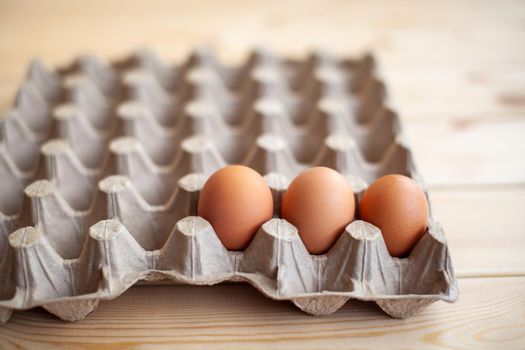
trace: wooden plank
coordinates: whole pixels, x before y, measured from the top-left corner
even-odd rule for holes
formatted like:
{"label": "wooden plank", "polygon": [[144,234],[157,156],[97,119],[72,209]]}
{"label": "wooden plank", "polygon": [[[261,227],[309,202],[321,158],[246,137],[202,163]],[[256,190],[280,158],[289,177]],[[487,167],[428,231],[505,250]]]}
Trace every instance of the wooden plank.
{"label": "wooden plank", "polygon": [[[522,29],[524,2],[507,2],[494,7],[489,3],[479,3],[473,7],[467,3],[411,4],[402,1],[387,7],[378,2],[364,5],[340,2],[336,4],[296,2],[290,9],[271,2],[251,2],[250,6],[238,1],[216,3],[204,0],[199,6],[178,2],[136,2],[126,5],[126,15],[122,13],[123,2],[94,2],[72,4],[61,1],[41,2],[1,3],[0,52],[2,59],[0,75],[5,86],[0,89],[0,108],[4,109],[14,92],[30,58],[38,54],[51,64],[64,63],[80,52],[91,51],[105,57],[121,56],[145,42],[171,58],[184,56],[194,44],[207,44],[217,47],[223,56],[240,57],[255,43],[268,44],[283,53],[301,53],[312,46],[320,45],[341,53],[353,53],[366,47],[374,50],[379,57],[394,98],[405,119],[486,119],[503,115],[523,116],[525,111],[524,97],[525,35]],[[333,26],[340,28],[334,34]]]}
{"label": "wooden plank", "polygon": [[452,254],[453,264],[457,275],[465,277],[476,276],[517,275],[525,276],[525,241],[523,237],[525,230],[525,186],[490,187],[479,186],[470,188],[435,188],[430,190],[430,196],[433,207],[434,218],[443,225]]}
{"label": "wooden plank", "polygon": [[411,143],[417,164],[426,182],[431,186],[454,185],[464,185],[468,186],[490,184],[490,185],[515,183],[522,185],[525,181],[525,163],[521,160],[525,159],[525,119],[513,120],[492,121],[480,122],[458,122],[452,123],[444,121],[414,122],[404,124],[407,135]]}
{"label": "wooden plank", "polygon": [[388,318],[374,303],[351,301],[333,315],[324,317],[314,317],[304,314],[288,302],[267,299],[250,286],[233,284],[210,287],[182,286],[135,286],[115,300],[102,302],[98,309],[84,321],[73,323],[64,323],[40,310],[16,312],[8,323],[0,326],[0,347],[4,349],[37,348],[116,349],[132,347],[149,348],[207,349],[216,348],[247,349],[289,348],[314,349],[322,348],[341,349],[355,348],[367,349],[386,344],[401,348],[408,347],[422,349],[430,348],[521,349],[525,347],[525,278],[460,279],[461,298],[456,304],[437,302],[418,315],[405,320]]}
{"label": "wooden plank", "polygon": [[390,67],[383,70],[389,93],[395,107],[406,122],[417,121],[445,121],[453,123],[459,123],[525,119],[525,74],[522,74],[525,64],[513,66],[505,65],[495,68],[487,64],[480,68],[453,66],[439,69],[419,64],[414,67],[402,67],[387,60],[384,62]]}
{"label": "wooden plank", "polygon": [[[507,57],[524,57],[519,45],[522,39],[523,2],[511,1],[495,6],[485,2],[473,7],[466,3],[447,1],[434,5],[429,3],[415,4],[400,2],[387,6],[379,2],[370,4],[310,2],[295,2],[289,6],[283,6],[278,2],[254,2],[228,1],[217,4],[211,1],[204,1],[197,5],[180,2],[136,2],[129,4],[121,1],[109,3],[98,1],[72,4],[64,1],[17,3],[17,7],[3,2],[0,17],[3,21],[3,47],[8,52],[13,46],[27,52],[40,48],[49,47],[49,40],[39,40],[54,37],[53,46],[68,50],[92,48],[104,48],[112,51],[146,42],[154,44],[170,44],[167,49],[174,53],[174,46],[202,41],[239,49],[254,41],[272,43],[277,47],[296,50],[301,46],[325,43],[343,50],[361,47],[380,46],[385,50],[431,58],[437,61],[462,58],[470,60]],[[10,35],[15,29],[22,37]],[[99,40],[101,32],[106,34],[105,40]]]}
{"label": "wooden plank", "polygon": [[525,277],[501,278],[471,278],[477,276],[508,275],[523,276],[525,265],[525,215],[525,144],[523,140],[525,112],[525,34],[524,30],[525,5],[524,1],[488,1],[394,2],[315,2],[295,1],[284,6],[281,1],[203,1],[198,3],[178,1],[109,2],[100,0],[81,2],[0,1],[0,114],[7,108],[31,57],[40,56],[49,64],[63,64],[80,52],[89,51],[106,58],[118,57],[146,43],[170,59],[181,59],[195,44],[205,44],[216,48],[226,60],[239,58],[254,44],[263,43],[283,54],[300,54],[311,47],[320,46],[345,54],[371,48],[377,54],[391,94],[411,140],[419,166],[430,187],[435,217],[445,228],[458,276],[470,278],[460,280],[461,298],[457,304],[436,303],[419,316],[406,320],[394,320],[387,317],[373,304],[352,301],[334,315],[321,318],[309,317],[296,310],[290,303],[267,300],[251,287],[240,285],[223,285],[211,288],[187,287],[135,287],[116,300],[104,302],[95,314],[83,322],[69,324],[58,321],[41,310],[16,313],[10,322],[0,326],[0,348],[122,348],[126,347],[243,348],[380,348],[385,346],[423,348],[525,348]]}
{"label": "wooden plank", "polygon": [[[293,6],[285,7],[275,2],[251,2],[249,6],[241,1],[229,1],[219,4],[209,1],[202,2],[200,6],[179,2],[135,2],[131,4],[120,2],[107,3],[100,1],[73,4],[61,1],[17,3],[17,7],[4,3],[0,14],[3,24],[0,33],[1,46],[6,54],[26,54],[44,53],[65,59],[74,53],[88,49],[107,54],[113,54],[147,42],[170,53],[181,52],[185,45],[205,42],[218,46],[225,51],[238,53],[255,42],[262,42],[287,51],[301,51],[307,46],[323,44],[343,52],[359,48],[372,47],[395,59],[405,60],[410,57],[419,61],[430,59],[436,63],[453,60],[472,64],[478,61],[506,59],[523,59],[522,43],[524,39],[521,24],[525,7],[522,2],[507,2],[505,6],[488,6],[482,3],[476,10],[466,3],[448,2],[439,5],[398,3],[388,6],[376,3],[365,6],[342,2],[336,4],[295,2]],[[55,38],[52,43],[41,39]],[[98,40],[103,32],[106,40]],[[127,9],[125,13],[121,11],[124,4]],[[449,12],[447,8],[454,8],[453,13]]]}

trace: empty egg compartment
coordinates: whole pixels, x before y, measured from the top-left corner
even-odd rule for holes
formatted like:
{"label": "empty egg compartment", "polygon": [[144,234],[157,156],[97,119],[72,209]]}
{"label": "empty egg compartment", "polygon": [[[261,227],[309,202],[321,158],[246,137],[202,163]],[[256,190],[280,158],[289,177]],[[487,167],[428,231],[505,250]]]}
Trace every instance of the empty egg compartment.
{"label": "empty egg compartment", "polygon": [[[77,302],[85,304],[87,300],[118,295],[139,279],[143,279],[149,269],[154,269],[154,256],[166,241],[177,220],[196,212],[196,188],[202,187],[203,175],[193,174],[181,179],[180,185],[169,202],[160,207],[151,206],[142,199],[128,179],[122,176],[110,176],[100,182],[95,202],[88,210],[81,212],[73,210],[50,180],[38,180],[26,188],[23,205],[25,209],[15,224],[19,228],[9,235],[0,264],[1,280],[6,282],[0,292],[0,308],[11,309],[21,309],[52,304],[56,307],[62,304],[70,306]],[[61,314],[62,308],[55,312],[62,318],[71,320],[84,317],[86,313],[71,314],[69,308],[66,314]],[[127,233],[119,235],[117,228]],[[87,303],[94,307],[96,303]]]}
{"label": "empty egg compartment", "polygon": [[[145,145],[149,155],[157,164],[162,165],[171,162],[183,139],[189,135],[198,134],[213,135],[213,140],[226,162],[241,163],[259,134],[270,133],[286,138],[297,160],[303,163],[311,162],[327,134],[337,131],[355,136],[360,144],[365,144],[365,157],[375,161],[384,153],[384,149],[394,141],[395,117],[393,112],[381,108],[384,95],[382,83],[369,76],[362,93],[347,99],[348,94],[324,92],[314,98],[307,96],[298,98],[309,107],[299,114],[304,120],[298,124],[294,116],[287,107],[287,103],[293,96],[283,97],[280,91],[284,87],[266,86],[263,93],[242,93],[237,104],[242,106],[240,116],[234,125],[230,122],[232,118],[224,106],[226,99],[201,96],[195,96],[178,107],[180,111],[171,113],[173,124],[169,126],[162,122],[163,117],[158,115],[159,103],[154,104],[140,99],[134,99],[124,102],[119,108],[119,115],[124,121],[124,127],[128,136],[133,136]],[[391,132],[383,138],[388,145],[376,145],[372,151],[366,136],[381,136]],[[144,83],[136,82],[133,89],[137,88],[146,89]],[[367,120],[357,119],[357,115],[364,119],[366,113]],[[198,85],[203,89],[205,81]],[[156,140],[148,140],[154,135]],[[217,89],[208,86],[213,92]],[[288,86],[284,81],[280,85]],[[362,124],[357,126],[357,120]]]}
{"label": "empty egg compartment", "polygon": [[[173,190],[178,179],[186,173],[213,171],[230,160],[253,166],[263,174],[273,171],[292,176],[307,166],[323,165],[325,158],[336,157],[341,159],[339,171],[346,172],[345,166],[366,179],[375,178],[382,173],[401,172],[398,165],[409,160],[408,152],[398,140],[398,122],[395,114],[380,105],[384,92],[383,84],[373,77],[373,60],[367,55],[360,61],[338,62],[327,55],[313,55],[305,62],[283,63],[267,53],[254,52],[240,70],[245,80],[256,81],[260,85],[266,82],[258,80],[256,61],[271,62],[264,70],[274,72],[273,76],[287,76],[291,66],[301,73],[302,80],[322,81],[324,75],[337,82],[339,94],[321,99],[311,113],[319,122],[312,123],[314,127],[295,126],[288,118],[282,118],[283,104],[274,98],[260,97],[248,100],[252,110],[243,117],[250,132],[241,127],[226,124],[227,117],[218,114],[220,108],[210,99],[201,98],[181,104],[182,116],[176,113],[170,117],[179,125],[173,128],[158,124],[155,117],[148,118],[155,109],[145,103],[127,102],[127,97],[134,95],[134,91],[148,91],[141,82],[133,84],[126,91],[127,77],[140,71],[157,82],[158,71],[165,71],[166,76],[173,76],[177,70],[163,65],[149,55],[140,52],[127,61],[137,61],[124,70],[117,64],[120,70],[88,56],[81,56],[67,69],[55,74],[46,70],[39,64],[33,65],[28,74],[29,84],[37,79],[54,82],[64,80],[60,92],[63,100],[54,107],[47,136],[61,138],[46,141],[39,155],[33,155],[47,138],[36,139],[28,134],[15,142],[12,131],[4,132],[5,152],[1,154],[6,164],[2,169],[8,178],[4,191],[9,199],[3,212],[11,216],[17,213],[23,187],[36,178],[47,178],[55,182],[71,205],[78,210],[84,210],[92,203],[97,181],[110,174],[121,173],[128,175],[151,204],[162,204]],[[168,83],[184,91],[184,85],[216,92],[216,87],[207,86],[207,80],[195,83],[184,80],[204,68],[218,76],[215,85],[222,83],[221,89],[230,89],[221,77],[231,75],[229,70],[211,58],[210,53],[197,51],[178,69],[178,84]],[[16,165],[17,154],[11,154],[10,149],[24,149],[24,143],[29,143],[32,155],[27,163],[37,163],[22,175]],[[361,104],[376,112],[369,125],[351,125],[343,120],[364,114],[351,107]],[[345,89],[359,92],[372,98],[353,98],[351,102],[342,103]],[[292,84],[282,78],[277,87],[267,86],[264,91],[284,90]],[[376,163],[368,163],[362,154],[377,158],[382,153],[386,154]],[[27,131],[26,119],[31,119],[33,114],[29,113],[26,118],[14,118]],[[187,140],[194,135],[208,135],[207,141],[197,139]],[[345,140],[347,130],[355,130],[353,140]],[[305,158],[313,159],[309,164],[298,163],[296,158]],[[373,139],[385,140],[370,151]],[[335,151],[347,154],[342,157],[331,154]],[[338,95],[341,108],[334,107]],[[316,68],[316,61],[326,65]],[[158,81],[160,90],[165,84]],[[9,117],[4,124],[11,125]],[[353,84],[347,83],[351,76]],[[191,70],[192,64],[199,66]],[[331,135],[335,130],[339,136]]]}

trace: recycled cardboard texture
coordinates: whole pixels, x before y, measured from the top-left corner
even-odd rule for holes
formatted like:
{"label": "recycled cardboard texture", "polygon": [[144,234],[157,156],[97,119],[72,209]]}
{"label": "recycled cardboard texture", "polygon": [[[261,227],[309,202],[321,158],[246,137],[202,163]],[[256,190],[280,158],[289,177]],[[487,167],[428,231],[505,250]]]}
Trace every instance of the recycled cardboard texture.
{"label": "recycled cardboard texture", "polygon": [[[421,182],[395,112],[388,107],[385,88],[378,76],[372,56],[340,60],[320,51],[298,61],[279,58],[264,50],[254,50],[243,64],[233,69],[222,64],[208,50],[198,49],[181,65],[169,66],[145,49],[111,65],[91,56],[79,56],[70,66],[56,71],[47,69],[40,61],[34,60],[12,106],[1,123],[0,178],[0,321],[6,321],[13,310],[41,306],[64,320],[81,320],[94,310],[101,299],[115,298],[139,280],[169,279],[183,283],[208,285],[228,281],[246,281],[270,298],[291,300],[306,313],[321,315],[333,313],[351,298],[374,301],[392,317],[408,317],[436,300],[455,301],[459,293],[442,227],[431,218],[428,230],[407,259],[390,258],[379,229],[361,220],[354,221],[327,254],[312,257],[304,246],[295,227],[278,217],[282,196],[292,178],[307,167],[321,165],[335,169],[348,177],[358,201],[368,183],[387,173],[400,173]],[[208,175],[228,163],[245,163],[260,172],[271,187],[275,205],[275,217],[263,225],[245,252],[226,251],[209,223],[195,214],[199,193]]]}

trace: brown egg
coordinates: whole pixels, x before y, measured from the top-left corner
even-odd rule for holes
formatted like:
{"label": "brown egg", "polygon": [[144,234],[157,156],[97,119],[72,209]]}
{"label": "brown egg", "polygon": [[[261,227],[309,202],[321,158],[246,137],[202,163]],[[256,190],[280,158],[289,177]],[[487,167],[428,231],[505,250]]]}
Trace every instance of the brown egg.
{"label": "brown egg", "polygon": [[271,219],[273,214],[273,201],[271,191],[264,179],[254,170],[244,166],[235,165],[222,168],[215,172],[205,183],[199,197],[198,206],[198,215],[205,219],[211,224],[224,246],[230,250],[242,250],[246,248],[262,224]]}
{"label": "brown egg", "polygon": [[387,175],[376,180],[365,192],[359,204],[359,214],[361,219],[378,227],[381,231],[386,245],[391,256],[398,257],[403,257],[409,254],[412,249],[424,234],[427,226],[429,211],[427,200],[423,190],[414,180],[402,175]]}
{"label": "brown egg", "polygon": [[298,175],[291,183],[283,198],[281,216],[297,228],[300,236],[310,254],[322,254],[328,251],[344,231],[346,226],[353,220],[355,212],[355,204],[354,195],[348,182],[343,176],[334,170],[324,167],[314,167]]}

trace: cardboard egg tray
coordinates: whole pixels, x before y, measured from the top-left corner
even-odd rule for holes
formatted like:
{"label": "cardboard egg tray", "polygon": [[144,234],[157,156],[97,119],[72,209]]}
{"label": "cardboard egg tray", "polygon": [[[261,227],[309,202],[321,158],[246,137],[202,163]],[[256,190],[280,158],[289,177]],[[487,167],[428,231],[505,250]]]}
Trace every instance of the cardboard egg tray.
{"label": "cardboard egg tray", "polygon": [[[373,300],[392,317],[407,317],[438,300],[455,301],[459,294],[442,228],[430,216],[428,230],[407,259],[391,258],[378,228],[359,219],[351,223],[326,255],[309,255],[294,226],[279,217],[281,197],[293,177],[310,166],[329,166],[347,176],[358,200],[370,181],[389,173],[406,174],[422,184],[396,114],[387,103],[385,86],[378,76],[373,57],[366,55],[358,59],[341,59],[320,51],[298,60],[284,59],[264,50],[254,50],[244,62],[236,67],[225,66],[209,50],[197,49],[180,65],[168,65],[144,49],[118,62],[107,63],[88,55],[78,57],[67,67],[52,71],[37,60],[32,62],[13,105],[1,121],[0,176],[0,320],[7,321],[12,311],[41,306],[64,320],[81,320],[94,310],[101,299],[113,299],[141,280],[154,281],[164,279],[195,285],[209,285],[227,281],[247,281],[269,298],[290,300],[307,313],[321,315],[333,313],[350,299]],[[243,163],[263,174],[274,195],[275,217],[263,225],[245,252],[226,251],[209,223],[196,215],[198,196],[207,176],[229,163]]]}

